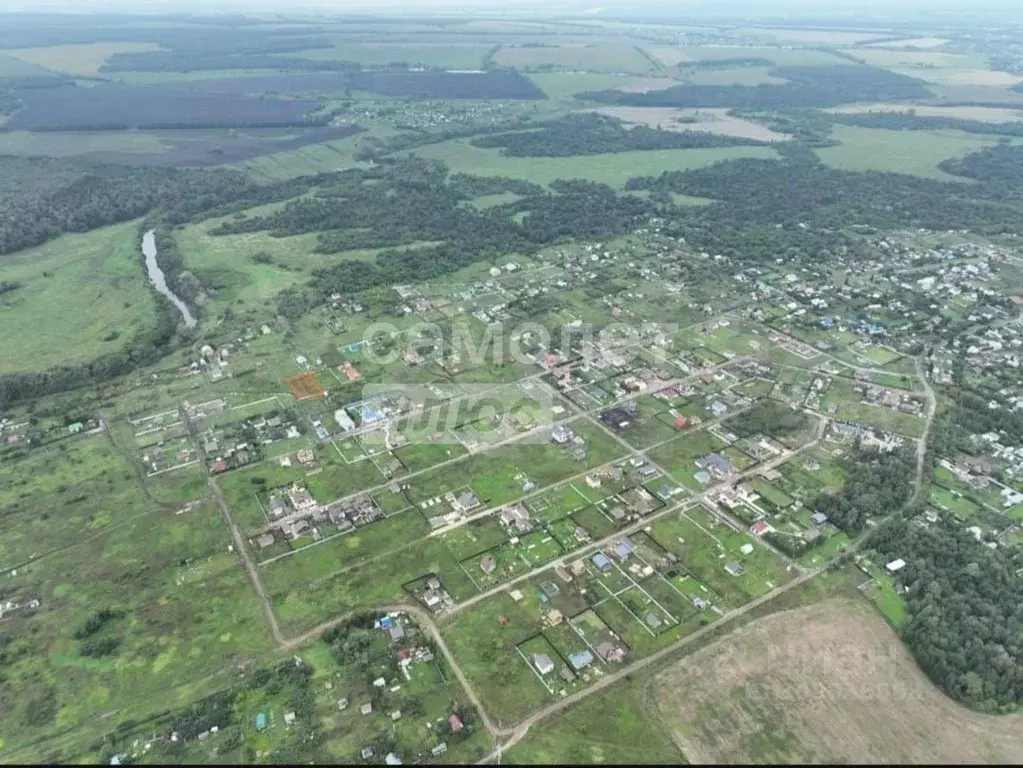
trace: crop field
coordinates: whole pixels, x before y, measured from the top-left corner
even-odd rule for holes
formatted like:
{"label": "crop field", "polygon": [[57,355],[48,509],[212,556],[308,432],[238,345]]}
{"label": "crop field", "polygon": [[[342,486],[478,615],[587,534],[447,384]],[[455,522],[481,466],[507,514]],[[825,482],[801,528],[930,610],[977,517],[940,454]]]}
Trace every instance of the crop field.
{"label": "crop field", "polygon": [[524,99],[529,100],[543,98],[543,93],[530,80],[516,72],[503,71],[473,72],[438,72],[364,71],[351,76],[350,80],[352,89],[396,97],[411,96],[423,96],[431,98],[464,99]]}
{"label": "crop field", "polygon": [[12,55],[11,51],[0,52],[0,77],[4,78],[27,77],[58,77],[57,73],[51,71]]}
{"label": "crop field", "polygon": [[851,105],[825,110],[837,114],[856,114],[878,112],[898,113],[911,111],[920,117],[945,117],[1001,124],[1010,122],[1023,121],[1023,110],[1001,107],[977,106],[935,106],[919,104],[895,103],[872,103],[868,104]]}
{"label": "crop field", "polygon": [[153,127],[240,127],[248,125],[309,125],[308,113],[318,108],[319,102],[296,100],[280,100],[238,96],[226,96],[221,93],[192,91],[179,88],[130,86],[109,83],[90,87],[75,87],[39,88],[20,92],[26,105],[8,120],[7,126],[14,130],[72,130]]}
{"label": "crop field", "polygon": [[158,50],[160,46],[150,43],[110,42],[75,44],[9,50],[5,53],[35,66],[71,75],[95,75],[106,61],[116,53],[134,53]]}
{"label": "crop field", "polygon": [[780,66],[818,65],[839,64],[845,61],[825,51],[773,47],[710,45],[705,46],[682,46],[678,47],[658,46],[646,47],[646,51],[667,66],[671,67],[690,62],[741,59],[764,59]]}
{"label": "crop field", "polygon": [[925,79],[926,72],[932,69],[944,69],[973,70],[987,68],[983,56],[967,54],[912,50],[888,50],[865,47],[851,49],[846,49],[842,51],[873,66],[889,68],[921,68],[919,76]]}
{"label": "crop field", "polygon": [[984,86],[1000,88],[1011,88],[1023,82],[1023,75],[980,68],[968,69],[891,68],[895,72],[919,78],[927,82],[943,86]]}
{"label": "crop field", "polygon": [[503,45],[494,56],[495,64],[500,67],[511,67],[524,70],[551,68],[593,72],[645,74],[655,71],[655,67],[648,58],[634,46],[623,44],[595,43],[568,45]]}
{"label": "crop field", "polygon": [[690,763],[830,762],[835,763],[1018,762],[1023,759],[1023,723],[1017,714],[998,717],[978,715],[957,705],[943,695],[924,676],[887,624],[867,604],[835,599],[811,607],[785,612],[754,622],[690,656],[651,687],[659,712],[671,725],[675,741]]}
{"label": "crop field", "polygon": [[[605,107],[596,111],[612,116],[630,125],[645,125],[665,130],[681,132],[688,131],[706,132],[770,142],[786,140],[789,136],[773,131],[762,124],[728,115],[728,109],[688,109],[629,107]],[[682,122],[690,118],[696,118],[697,122]]]}
{"label": "crop field", "polygon": [[745,36],[768,39],[786,45],[829,46],[854,45],[884,36],[886,32],[879,30],[870,31],[864,30],[852,31],[836,29],[806,29],[775,27],[740,27],[737,32]]}
{"label": "crop field", "polygon": [[630,179],[637,176],[656,175],[664,171],[700,168],[725,160],[747,157],[770,159],[776,157],[772,149],[764,147],[745,147],[622,152],[581,157],[531,158],[505,157],[499,150],[474,147],[467,141],[457,140],[422,147],[414,151],[417,156],[444,161],[452,171],[485,176],[499,176],[522,179],[545,185],[559,179],[587,179],[620,188]]}
{"label": "crop field", "polygon": [[119,351],[137,332],[155,324],[156,304],[147,286],[144,267],[137,249],[137,223],[129,222],[81,234],[66,235],[41,246],[5,256],[0,261],[0,280],[20,284],[19,288],[0,295],[0,354],[5,372],[20,370],[41,370],[60,363],[66,364],[91,359],[105,352]]}
{"label": "crop field", "polygon": [[479,43],[433,42],[411,42],[405,43],[377,42],[354,42],[349,39],[340,39],[333,48],[308,50],[295,55],[316,60],[340,60],[357,62],[365,66],[382,66],[402,62],[412,67],[451,69],[478,69],[482,67],[484,57],[493,46]]}
{"label": "crop field", "polygon": [[962,178],[946,173],[937,167],[945,159],[961,157],[996,143],[996,137],[988,137],[956,131],[894,131],[835,125],[831,135],[842,144],[838,146],[817,149],[817,154],[825,164],[845,170],[856,171],[889,171],[896,167],[900,172],[941,180],[962,182]]}

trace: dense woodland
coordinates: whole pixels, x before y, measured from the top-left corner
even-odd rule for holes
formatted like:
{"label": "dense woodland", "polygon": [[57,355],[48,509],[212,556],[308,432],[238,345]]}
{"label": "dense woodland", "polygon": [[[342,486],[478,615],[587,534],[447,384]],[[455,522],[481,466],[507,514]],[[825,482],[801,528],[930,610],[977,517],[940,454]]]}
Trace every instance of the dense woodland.
{"label": "dense woodland", "polygon": [[911,497],[916,468],[915,447],[910,446],[888,453],[858,446],[852,456],[845,457],[840,461],[844,474],[844,483],[841,489],[835,492],[823,491],[812,503],[813,510],[826,514],[831,523],[849,533],[862,532],[869,518],[885,516],[900,510]]}
{"label": "dense woodland", "polygon": [[[723,204],[708,207],[698,214],[722,227],[745,231],[762,223],[794,228],[802,224],[819,229],[840,229],[854,224],[883,228],[921,227],[938,230],[957,228],[992,234],[1023,231],[1023,210],[1006,202],[1003,194],[991,184],[967,184],[944,182],[896,173],[843,171],[821,164],[813,153],[788,149],[784,162],[748,158],[724,162],[703,169],[664,173],[658,177],[633,179],[627,189],[663,190],[719,200]],[[999,147],[965,157],[955,168],[958,172],[973,173],[987,181],[1023,172],[1023,147],[1018,154]],[[995,168],[995,160],[1010,156],[1014,165]]]}
{"label": "dense woodland", "polygon": [[786,84],[749,86],[737,85],[682,85],[644,92],[627,92],[611,90],[579,94],[581,98],[609,104],[651,107],[721,107],[759,109],[839,106],[851,102],[933,98],[933,94],[917,79],[868,66],[850,65],[778,67],[770,70],[770,75],[788,80]]}
{"label": "dense woodland", "polygon": [[904,588],[909,620],[902,631],[902,637],[927,675],[952,697],[972,707],[989,712],[1013,710],[1023,698],[1023,560],[1023,553],[1012,547],[987,548],[959,524],[948,522],[925,528],[899,519],[881,528],[872,536],[872,545],[888,559],[903,558],[908,565],[896,576]]}
{"label": "dense woodland", "polygon": [[625,127],[620,120],[595,113],[572,113],[560,119],[548,122],[539,128],[523,131],[486,135],[470,142],[475,146],[486,148],[501,148],[504,155],[522,157],[556,157],[647,150],[705,148],[763,144],[754,140],[697,131],[671,131],[640,125],[630,128]]}
{"label": "dense woodland", "polygon": [[1012,137],[1023,137],[1023,123],[1017,122],[998,123],[950,117],[917,115],[913,109],[898,112],[891,111],[830,115],[831,119],[841,124],[860,127],[893,130],[956,130],[971,133]]}

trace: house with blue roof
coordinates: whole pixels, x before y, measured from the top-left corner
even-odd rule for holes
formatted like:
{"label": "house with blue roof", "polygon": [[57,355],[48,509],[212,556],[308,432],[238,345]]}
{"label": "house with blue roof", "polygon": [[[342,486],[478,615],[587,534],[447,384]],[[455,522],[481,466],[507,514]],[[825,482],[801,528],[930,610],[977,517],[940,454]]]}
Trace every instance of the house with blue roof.
{"label": "house with blue roof", "polygon": [[571,654],[568,657],[569,662],[574,669],[579,670],[584,668],[593,663],[594,659],[593,655],[587,649],[580,652]]}
{"label": "house with blue roof", "polygon": [[593,556],[592,561],[595,566],[602,572],[609,572],[613,566],[609,558],[602,553],[598,552]]}

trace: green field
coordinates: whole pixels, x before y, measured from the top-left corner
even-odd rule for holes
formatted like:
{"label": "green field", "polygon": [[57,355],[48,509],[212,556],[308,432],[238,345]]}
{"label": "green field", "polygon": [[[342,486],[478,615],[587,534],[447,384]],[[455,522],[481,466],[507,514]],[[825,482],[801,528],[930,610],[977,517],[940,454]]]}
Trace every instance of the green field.
{"label": "green field", "polygon": [[158,50],[159,46],[149,43],[117,42],[95,42],[97,43],[73,44],[11,50],[6,54],[32,65],[71,75],[95,76],[101,65],[116,53],[132,53]]}
{"label": "green field", "polygon": [[27,156],[67,157],[94,152],[143,153],[161,153],[172,148],[156,134],[133,130],[129,131],[94,132],[38,132],[20,131],[0,132],[0,153]]}
{"label": "green field", "polygon": [[642,78],[629,75],[622,75],[576,71],[571,72],[532,72],[528,76],[551,100],[559,100],[569,98],[580,92],[605,90],[621,88],[642,82]]}
{"label": "green field", "polygon": [[137,332],[156,323],[156,303],[147,287],[144,267],[136,247],[138,225],[133,221],[83,234],[65,235],[39,247],[4,256],[0,261],[0,281],[19,283],[21,287],[0,296],[0,359],[4,360],[4,371],[41,370],[57,364],[68,364],[92,359],[101,354],[120,350]]}
{"label": "green field", "polygon": [[500,150],[473,147],[468,141],[456,140],[423,147],[413,151],[417,156],[444,161],[452,171],[485,176],[498,176],[522,179],[545,185],[559,179],[585,179],[620,188],[631,178],[649,175],[659,175],[662,171],[683,170],[704,167],[720,161],[744,157],[763,158],[776,158],[774,150],[761,147],[752,147],[643,151],[637,151],[576,157],[542,157],[530,158],[508,157],[501,154]]}
{"label": "green field", "polygon": [[484,57],[493,46],[479,43],[423,42],[395,43],[355,42],[348,38],[337,38],[335,48],[310,50],[287,55],[319,60],[341,60],[358,62],[364,66],[384,66],[399,62],[415,67],[450,69],[477,69],[482,67]]}
{"label": "green field", "polygon": [[765,46],[719,46],[715,45],[699,46],[665,46],[653,45],[644,49],[668,67],[696,61],[709,61],[733,59],[765,59],[779,66],[786,66],[842,64],[844,60],[826,51],[810,49],[799,49]]}
{"label": "green field", "polygon": [[945,159],[956,158],[978,151],[997,142],[997,138],[955,131],[897,131],[834,125],[832,135],[841,145],[815,150],[826,165],[850,171],[891,171],[942,180],[963,182],[962,178],[946,173],[937,167]]}
{"label": "green field", "polygon": [[[355,154],[364,146],[371,133],[366,132],[331,141],[309,145],[292,150],[260,156],[231,165],[246,171],[259,183],[282,181],[300,176],[344,170],[364,166],[361,162],[355,159]],[[373,138],[382,139],[396,132],[385,126],[374,126],[372,132]]]}
{"label": "green field", "polygon": [[504,45],[494,56],[494,63],[500,67],[512,67],[525,70],[548,68],[610,73],[647,74],[657,71],[657,67],[635,46],[616,43],[595,43],[589,44],[556,45],[532,47]]}

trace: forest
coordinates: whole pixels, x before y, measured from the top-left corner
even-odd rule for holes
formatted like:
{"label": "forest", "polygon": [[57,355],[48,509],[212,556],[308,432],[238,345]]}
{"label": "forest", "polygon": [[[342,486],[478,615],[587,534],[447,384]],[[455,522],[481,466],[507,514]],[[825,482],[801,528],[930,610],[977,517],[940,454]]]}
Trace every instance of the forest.
{"label": "forest", "polygon": [[1001,196],[1010,195],[1018,199],[1023,195],[1023,188],[1019,185],[1023,178],[1023,146],[1004,144],[999,144],[961,158],[947,160],[940,164],[941,168],[947,172],[984,182],[997,188],[996,194]]}
{"label": "forest", "polygon": [[668,131],[641,125],[628,128],[618,119],[594,113],[572,113],[560,119],[546,122],[536,129],[488,135],[474,139],[471,143],[475,146],[485,148],[502,148],[503,155],[520,157],[557,157],[648,150],[704,148],[763,144],[755,140],[697,131]]}
{"label": "forest", "polygon": [[988,712],[1013,711],[1023,699],[1023,561],[1020,550],[1010,547],[989,548],[958,524],[945,520],[925,528],[904,520],[896,520],[882,527],[872,536],[871,545],[889,560],[903,558],[907,565],[898,574],[898,580],[904,587],[909,619],[900,634],[925,673],[950,696],[973,708]]}
{"label": "forest", "polygon": [[893,130],[956,130],[970,133],[1011,137],[1023,137],[1023,123],[1017,122],[998,123],[967,119],[939,116],[927,116],[917,115],[910,107],[906,111],[897,112],[892,111],[829,115],[830,119],[841,124],[859,127]]}
{"label": "forest", "polygon": [[811,505],[814,511],[826,514],[830,522],[850,534],[861,532],[870,518],[884,516],[897,511],[910,499],[916,468],[916,458],[914,447],[905,447],[890,453],[864,448],[858,445],[852,456],[843,457],[840,461],[845,479],[841,490],[834,492],[822,491]]}
{"label": "forest", "polygon": [[[991,184],[957,184],[903,174],[873,171],[859,172],[839,170],[822,164],[812,152],[789,148],[783,162],[747,158],[719,163],[700,170],[665,172],[658,176],[630,180],[626,189],[662,190],[718,200],[721,204],[704,208],[698,215],[718,226],[745,232],[760,223],[793,227],[803,224],[813,228],[838,229],[854,224],[882,228],[920,227],[938,230],[954,228],[993,234],[1019,231],[1023,224],[1023,210],[1005,201],[1005,196]],[[1023,171],[1023,147],[1017,156],[1013,147],[995,147],[963,158],[954,168],[962,173],[972,173],[987,182]],[[997,170],[996,159],[1011,154],[1015,165]]]}
{"label": "forest", "polygon": [[628,92],[609,90],[579,94],[579,98],[615,105],[654,107],[696,107],[703,108],[722,107],[756,109],[826,107],[861,101],[889,101],[934,98],[921,80],[868,66],[850,65],[776,67],[770,70],[770,75],[788,80],[786,84],[749,86],[739,85],[682,85],[644,92]]}

